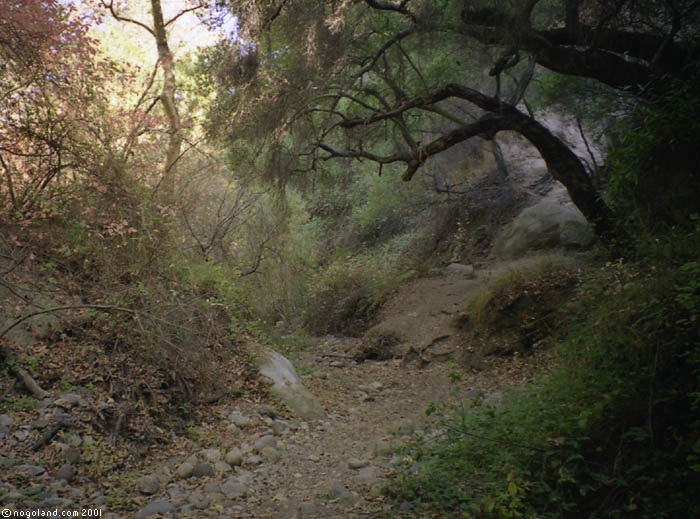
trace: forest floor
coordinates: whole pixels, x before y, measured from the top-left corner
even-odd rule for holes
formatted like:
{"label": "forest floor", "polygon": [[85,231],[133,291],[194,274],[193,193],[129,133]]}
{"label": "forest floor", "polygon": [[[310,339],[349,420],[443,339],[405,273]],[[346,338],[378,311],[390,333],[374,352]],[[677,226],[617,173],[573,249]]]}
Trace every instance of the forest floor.
{"label": "forest floor", "polygon": [[[525,356],[490,357],[479,371],[461,371],[457,380],[454,364],[439,362],[408,362],[403,359],[357,361],[362,339],[327,337],[314,339],[308,347],[291,355],[303,382],[325,407],[326,419],[304,422],[294,418],[272,397],[243,397],[204,407],[185,433],[159,431],[164,441],[142,448],[126,442],[112,449],[86,429],[105,394],[79,387],[57,393],[39,405],[17,405],[30,399],[12,400],[13,405],[0,410],[0,473],[0,507],[17,510],[102,509],[104,517],[131,517],[334,518],[393,517],[390,500],[382,491],[382,486],[412,466],[413,461],[394,454],[393,448],[423,433],[430,419],[425,412],[432,402],[467,405],[476,397],[497,403],[504,387],[524,384],[548,362],[545,350]],[[387,320],[408,320],[431,327],[456,309],[469,290],[476,290],[483,284],[442,275],[415,281],[398,292],[381,316]],[[38,449],[31,448],[50,422],[58,416],[70,416],[74,428],[61,432],[50,442]],[[401,510],[410,511],[412,503],[397,503]],[[405,326],[419,332],[422,326]],[[441,335],[453,335],[452,328]],[[431,304],[416,304],[419,299]]]}

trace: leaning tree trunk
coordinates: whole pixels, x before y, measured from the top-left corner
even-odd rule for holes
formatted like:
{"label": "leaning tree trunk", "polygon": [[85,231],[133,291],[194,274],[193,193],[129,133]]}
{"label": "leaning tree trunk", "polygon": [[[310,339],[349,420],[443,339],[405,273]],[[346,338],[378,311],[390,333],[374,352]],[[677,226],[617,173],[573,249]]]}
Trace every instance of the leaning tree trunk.
{"label": "leaning tree trunk", "polygon": [[613,214],[594,185],[581,161],[570,148],[544,126],[531,117],[523,113],[513,106],[469,88],[454,84],[446,86],[445,91],[453,95],[467,100],[496,116],[493,121],[498,121],[487,136],[493,138],[498,131],[511,130],[520,133],[536,147],[544,160],[552,177],[562,183],[566,188],[573,202],[593,226],[597,235],[605,240],[612,237],[613,231],[612,225]]}
{"label": "leaning tree trunk", "polygon": [[563,142],[537,121],[521,114],[523,119],[515,121],[515,129],[530,141],[538,150],[545,161],[551,175],[565,186],[573,202],[593,226],[597,235],[604,239],[610,237],[612,230],[612,212],[600,195],[586,171],[580,159]]}

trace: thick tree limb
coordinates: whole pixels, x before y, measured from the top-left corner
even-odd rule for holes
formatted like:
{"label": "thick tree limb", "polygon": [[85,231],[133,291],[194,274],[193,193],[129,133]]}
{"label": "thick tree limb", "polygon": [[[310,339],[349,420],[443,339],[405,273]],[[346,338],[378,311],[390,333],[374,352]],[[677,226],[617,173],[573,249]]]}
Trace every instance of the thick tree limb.
{"label": "thick tree limb", "polygon": [[611,228],[612,213],[599,196],[581,161],[568,147],[545,127],[529,116],[519,111],[515,107],[496,98],[487,96],[476,90],[457,84],[449,84],[431,93],[410,99],[395,108],[364,118],[347,119],[339,122],[338,127],[349,128],[367,125],[389,119],[394,119],[409,110],[434,104],[452,97],[465,100],[490,113],[473,123],[464,125],[419,148],[412,153],[401,152],[388,156],[378,156],[364,150],[353,150],[339,151],[324,145],[318,146],[336,157],[364,158],[383,164],[402,161],[408,167],[401,178],[406,181],[410,180],[427,158],[475,136],[480,136],[490,140],[500,131],[509,130],[519,132],[535,146],[546,163],[551,175],[566,187],[572,200],[601,236],[609,235]]}
{"label": "thick tree limb", "polygon": [[365,3],[374,9],[381,10],[391,11],[399,13],[405,16],[415,23],[417,21],[415,15],[406,8],[408,1],[406,0],[402,0],[399,4],[385,2],[381,2],[376,0],[365,0]]}
{"label": "thick tree limb", "polygon": [[[649,84],[655,71],[651,64],[658,62],[660,69],[665,72],[678,73],[688,57],[688,51],[669,41],[666,35],[657,35],[648,33],[606,28],[603,22],[596,27],[580,24],[578,2],[567,2],[567,27],[538,31],[533,29],[528,19],[520,13],[510,13],[497,8],[478,9],[466,8],[462,11],[463,30],[466,35],[486,44],[514,46],[532,55],[538,64],[559,73],[595,79],[616,88]],[[664,53],[662,59],[656,57],[660,52]]]}

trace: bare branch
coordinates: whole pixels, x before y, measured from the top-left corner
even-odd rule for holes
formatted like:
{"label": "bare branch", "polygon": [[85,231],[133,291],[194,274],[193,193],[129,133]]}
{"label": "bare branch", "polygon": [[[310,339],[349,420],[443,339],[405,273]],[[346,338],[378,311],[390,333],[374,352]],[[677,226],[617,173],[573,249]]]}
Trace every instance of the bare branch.
{"label": "bare branch", "polygon": [[417,20],[415,15],[406,8],[408,1],[405,0],[398,4],[388,3],[382,2],[375,0],[365,0],[365,3],[374,9],[381,10],[391,11],[399,13],[407,17],[415,24]]}
{"label": "bare branch", "polygon": [[181,11],[176,15],[168,21],[164,23],[164,27],[166,27],[177,20],[179,18],[185,14],[199,9],[205,6],[202,2],[201,3],[200,1],[198,5]]}
{"label": "bare branch", "polygon": [[133,24],[138,26],[149,32],[152,36],[156,37],[154,31],[148,26],[143,23],[133,19],[126,17],[120,15],[116,13],[113,3],[113,0],[109,0],[109,3],[105,2],[105,0],[100,0],[103,7],[108,8],[111,14],[116,20]]}

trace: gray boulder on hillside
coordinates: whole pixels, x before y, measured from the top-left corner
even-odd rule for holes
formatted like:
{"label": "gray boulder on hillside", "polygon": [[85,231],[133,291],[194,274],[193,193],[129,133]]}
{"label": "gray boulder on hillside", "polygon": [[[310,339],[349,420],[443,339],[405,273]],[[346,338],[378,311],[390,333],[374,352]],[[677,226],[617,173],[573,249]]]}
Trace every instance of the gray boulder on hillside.
{"label": "gray boulder on hillside", "polygon": [[261,365],[259,372],[273,381],[272,392],[285,403],[296,416],[305,420],[314,420],[321,419],[326,416],[319,400],[301,383],[291,362],[279,353],[268,349],[260,354]]}
{"label": "gray boulder on hillside", "polygon": [[522,255],[528,251],[555,248],[575,248],[580,249],[589,247],[595,240],[595,235],[591,227],[579,210],[572,205],[562,205],[558,202],[553,200],[544,200],[533,206],[525,209],[508,225],[501,232],[496,239],[492,251],[494,256],[505,259],[511,259]]}

